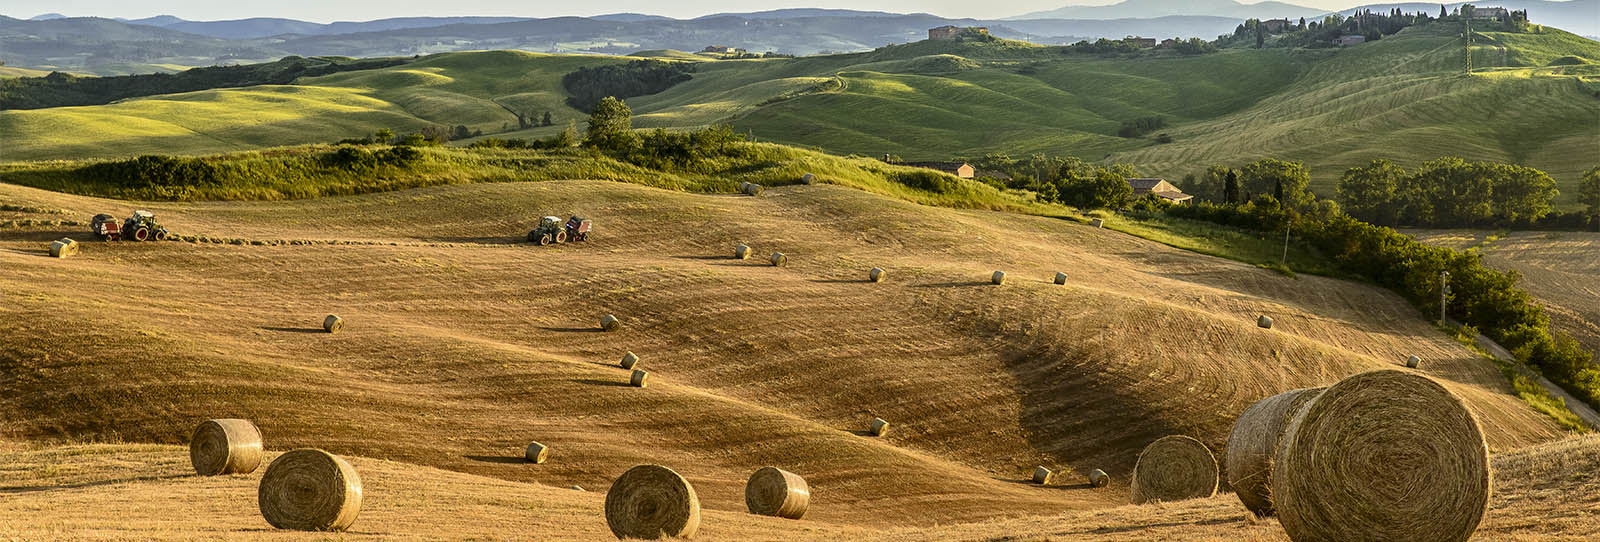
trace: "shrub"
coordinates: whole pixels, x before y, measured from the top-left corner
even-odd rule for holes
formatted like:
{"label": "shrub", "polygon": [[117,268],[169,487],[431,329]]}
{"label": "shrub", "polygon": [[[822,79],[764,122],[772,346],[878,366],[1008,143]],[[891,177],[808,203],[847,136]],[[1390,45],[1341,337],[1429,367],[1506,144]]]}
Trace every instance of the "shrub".
{"label": "shrub", "polygon": [[218,183],[218,172],[216,167],[199,159],[174,157],[161,155],[146,155],[132,159],[94,164],[82,168],[81,172],[88,176],[125,188],[136,189],[155,187],[176,187],[214,185]]}

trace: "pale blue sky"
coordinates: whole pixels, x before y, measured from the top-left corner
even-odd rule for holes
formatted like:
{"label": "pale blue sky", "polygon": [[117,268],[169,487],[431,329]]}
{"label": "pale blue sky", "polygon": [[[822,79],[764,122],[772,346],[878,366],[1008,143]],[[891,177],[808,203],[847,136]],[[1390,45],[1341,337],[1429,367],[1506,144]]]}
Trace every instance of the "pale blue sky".
{"label": "pale blue sky", "polygon": [[[74,16],[92,16],[138,18],[160,15],[172,15],[191,20],[213,20],[255,17],[278,17],[320,22],[374,19],[409,16],[455,16],[478,15],[539,17],[635,12],[684,18],[729,11],[745,12],[794,7],[840,8],[910,13],[923,12],[948,17],[999,18],[1068,5],[1097,5],[1114,3],[1118,0],[1008,0],[1001,2],[974,2],[970,0],[745,0],[738,2],[703,0],[611,0],[515,2],[480,0],[275,0],[267,2],[82,0],[6,0],[0,14],[22,18],[53,12]],[[1314,7],[1341,9],[1355,4],[1350,0],[1288,0],[1292,3]]]}

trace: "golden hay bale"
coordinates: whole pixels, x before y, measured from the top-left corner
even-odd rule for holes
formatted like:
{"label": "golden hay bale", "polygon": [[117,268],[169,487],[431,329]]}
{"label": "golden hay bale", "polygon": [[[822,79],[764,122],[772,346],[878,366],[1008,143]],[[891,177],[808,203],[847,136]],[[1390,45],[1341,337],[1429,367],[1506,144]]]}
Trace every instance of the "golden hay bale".
{"label": "golden hay bale", "polygon": [[335,315],[330,314],[325,317],[323,324],[323,328],[330,334],[337,333],[343,329],[344,325],[342,318]]}
{"label": "golden hay bale", "polygon": [[869,280],[872,282],[881,282],[885,279],[886,271],[881,268],[875,267],[869,271]]}
{"label": "golden hay bale", "polygon": [[774,516],[789,519],[801,519],[808,509],[810,496],[808,484],[802,477],[790,472],[769,466],[756,470],[748,480],[745,491],[746,504],[752,514]]}
{"label": "golden hay bale", "polygon": [[769,260],[772,266],[781,266],[785,264],[787,260],[786,255],[780,252],[775,252],[777,253],[773,253]]}
{"label": "golden hay bale", "polygon": [[1043,466],[1037,466],[1033,472],[1032,481],[1034,483],[1042,485],[1047,485],[1050,483],[1054,473],[1049,469]]}
{"label": "golden hay bale", "polygon": [[1478,422],[1461,400],[1435,381],[1413,372],[1381,370],[1351,376],[1325,390],[1296,413],[1280,442],[1271,490],[1281,524],[1292,540],[1380,541],[1395,540],[1464,541],[1471,537],[1485,513],[1492,487],[1486,444]]}
{"label": "golden hay bale", "polygon": [[601,329],[605,331],[615,331],[620,325],[620,319],[610,314],[606,314],[601,320]]}
{"label": "golden hay bale", "polygon": [[880,418],[874,418],[871,422],[869,428],[869,433],[871,436],[880,437],[885,435],[889,429],[889,422]]}
{"label": "golden hay bale", "polygon": [[75,240],[68,238],[63,238],[52,243],[49,248],[49,252],[52,257],[61,258],[66,258],[78,254],[79,250],[79,245]]}
{"label": "golden hay bale", "polygon": [[997,270],[992,273],[991,280],[992,284],[999,285],[1003,285],[1006,279],[1006,272]]}
{"label": "golden hay bale", "polygon": [[1410,355],[1406,361],[1406,367],[1416,369],[1420,364],[1421,358],[1416,355]]}
{"label": "golden hay bale", "polygon": [[1273,327],[1273,321],[1270,317],[1263,315],[1258,317],[1257,323],[1258,327],[1269,329]]}
{"label": "golden hay bale", "polygon": [[1235,421],[1228,442],[1225,459],[1226,478],[1244,506],[1259,517],[1271,516],[1274,512],[1270,491],[1278,444],[1288,423],[1302,406],[1320,394],[1326,388],[1308,388],[1288,391],[1258,401],[1246,409]]}
{"label": "golden hay bale", "polygon": [[1090,472],[1088,477],[1091,487],[1106,487],[1109,483],[1110,479],[1109,475],[1100,469],[1095,469]]}
{"label": "golden hay bale", "polygon": [[691,538],[698,530],[700,519],[700,506],[695,491],[686,479],[667,467],[655,465],[642,465],[631,468],[615,480],[607,494],[605,504],[606,521],[614,535],[621,539],[629,538],[638,539]]}
{"label": "golden hay bale", "polygon": [[631,373],[630,384],[631,386],[642,388],[646,387],[649,374],[647,371],[636,369]]}
{"label": "golden hay bale", "polygon": [[260,483],[258,494],[259,507],[265,519],[275,528],[311,531],[335,531],[347,529],[358,516],[362,500],[362,485],[360,477],[351,465],[342,458],[318,449],[296,449],[280,456],[269,465]]}
{"label": "golden hay bale", "polygon": [[1170,435],[1157,440],[1145,448],[1138,457],[1131,478],[1133,502],[1139,504],[1155,501],[1169,502],[1194,498],[1210,497],[1217,491],[1219,479],[1218,467],[1214,456],[1204,444],[1190,436]]}
{"label": "golden hay bale", "polygon": [[263,458],[263,446],[261,432],[251,421],[243,419],[212,419],[201,423],[192,434],[190,445],[191,462],[196,472],[204,477],[226,474],[247,474],[256,470]]}
{"label": "golden hay bale", "polygon": [[548,459],[549,447],[537,442],[531,442],[527,447],[525,451],[525,459],[530,462],[536,464],[542,464]]}
{"label": "golden hay bale", "polygon": [[816,184],[817,178],[814,174],[810,173],[806,173],[801,176],[801,182],[804,184],[809,185]]}
{"label": "golden hay bale", "polygon": [[1091,219],[1091,225],[1096,228],[1102,228],[1104,224],[1104,220],[1099,218]]}
{"label": "golden hay bale", "polygon": [[741,192],[750,196],[758,196],[762,190],[764,186],[754,183],[745,182],[741,186]]}
{"label": "golden hay bale", "polygon": [[744,244],[740,244],[736,246],[735,253],[735,259],[744,260],[748,259],[752,251],[751,247]]}
{"label": "golden hay bale", "polygon": [[621,359],[620,366],[625,369],[634,369],[640,359],[640,358],[629,350]]}
{"label": "golden hay bale", "polygon": [[1057,272],[1054,278],[1054,284],[1059,285],[1065,285],[1067,281],[1068,277],[1064,272]]}

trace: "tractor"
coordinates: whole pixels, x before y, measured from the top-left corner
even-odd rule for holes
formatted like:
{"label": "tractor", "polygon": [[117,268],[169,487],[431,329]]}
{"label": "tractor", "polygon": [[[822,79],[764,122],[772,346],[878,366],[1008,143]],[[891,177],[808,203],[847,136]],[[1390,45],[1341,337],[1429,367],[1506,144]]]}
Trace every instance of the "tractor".
{"label": "tractor", "polygon": [[556,216],[547,216],[542,218],[538,227],[528,233],[527,238],[529,242],[535,242],[542,246],[554,243],[564,243],[570,240],[577,242],[586,241],[592,227],[591,221],[577,216],[572,216],[563,224],[560,218]]}
{"label": "tractor", "polygon": [[120,240],[125,238],[133,241],[160,240],[166,240],[169,235],[169,231],[158,223],[152,213],[142,210],[137,210],[133,216],[119,223],[114,216],[107,214],[96,215],[91,222],[91,231],[102,240]]}

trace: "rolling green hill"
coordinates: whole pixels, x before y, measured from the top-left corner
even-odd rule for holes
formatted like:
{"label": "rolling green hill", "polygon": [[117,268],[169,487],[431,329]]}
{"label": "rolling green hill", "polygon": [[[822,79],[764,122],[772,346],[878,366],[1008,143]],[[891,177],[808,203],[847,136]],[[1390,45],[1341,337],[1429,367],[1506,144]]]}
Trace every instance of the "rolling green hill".
{"label": "rolling green hill", "polygon": [[[1191,57],[1161,50],[1119,55],[1093,55],[1019,42],[918,42],[855,54],[755,60],[692,60],[696,56],[655,51],[643,55],[700,62],[692,80],[654,95],[629,98],[637,127],[679,128],[726,122],[761,139],[871,157],[891,153],[907,159],[973,158],[988,152],[1069,154],[1104,162],[1130,162],[1143,174],[1179,177],[1214,163],[1238,164],[1266,156],[1305,161],[1313,169],[1313,188],[1327,195],[1344,168],[1387,157],[1409,167],[1441,155],[1522,163],[1548,171],[1565,190],[1557,204],[1572,205],[1580,172],[1595,165],[1600,139],[1600,43],[1550,28],[1536,34],[1478,33],[1473,51],[1475,71],[1462,74],[1463,52],[1455,28],[1442,24],[1408,29],[1380,41],[1343,49],[1242,49]],[[544,136],[583,116],[565,104],[561,76],[579,67],[626,61],[630,58],[492,51],[430,55],[403,66],[298,80],[294,86],[233,89],[135,99],[104,106],[0,113],[0,129],[10,141],[0,152],[0,160],[112,157],[143,153],[191,154],[339,140],[384,128],[415,130],[430,124],[463,125],[496,137]],[[1165,119],[1173,143],[1115,136],[1121,122],[1154,115]],[[553,113],[557,125],[520,131],[511,110]]]}

